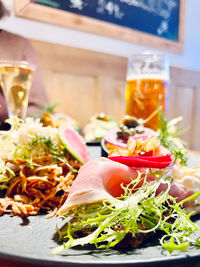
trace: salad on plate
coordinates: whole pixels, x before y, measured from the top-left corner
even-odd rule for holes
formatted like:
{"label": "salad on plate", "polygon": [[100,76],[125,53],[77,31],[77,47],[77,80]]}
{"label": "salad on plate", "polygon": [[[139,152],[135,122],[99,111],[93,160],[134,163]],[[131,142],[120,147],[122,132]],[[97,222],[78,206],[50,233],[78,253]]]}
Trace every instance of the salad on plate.
{"label": "salad on plate", "polygon": [[8,121],[11,126],[10,131],[2,131],[0,134],[0,187],[2,198],[0,198],[0,214],[7,212],[23,217],[30,215],[36,215],[41,211],[48,211],[50,216],[54,215],[59,207],[64,203],[68,195],[70,186],[75,178],[80,167],[89,159],[87,149],[81,136],[71,127],[65,127],[55,128],[53,118],[48,114],[44,114],[41,119],[28,118],[24,121],[14,117]]}
{"label": "salad on plate", "polygon": [[57,229],[61,244],[51,252],[57,255],[66,249],[78,246],[91,245],[99,249],[134,249],[157,233],[161,233],[160,244],[169,254],[176,250],[185,251],[190,245],[200,246],[200,230],[190,217],[200,211],[200,169],[185,166],[187,159],[187,150],[185,144],[177,136],[176,124],[180,119],[175,119],[168,123],[161,113],[162,127],[156,132],[143,126],[143,122],[125,118],[119,127],[109,130],[104,139],[109,158],[89,159],[87,148],[82,137],[71,127],[65,126],[56,127],[51,116],[47,114],[40,119],[34,119],[28,118],[24,121],[14,118],[9,121],[11,129],[0,134],[0,187],[2,195],[0,202],[0,209],[1,215],[8,212],[21,217],[38,214],[44,210],[48,212],[48,217],[59,216],[63,219],[64,225],[61,229]]}
{"label": "salad on plate", "polygon": [[168,123],[161,113],[162,127],[156,132],[144,127],[141,122],[136,121],[129,117],[124,119],[121,126],[110,130],[104,137],[109,158],[100,158],[91,160],[81,167],[77,176],[70,189],[68,198],[59,210],[57,214],[63,218],[66,225],[61,229],[57,229],[60,237],[61,245],[52,251],[56,254],[68,248],[87,245],[91,244],[100,249],[117,248],[135,248],[158,232],[162,234],[160,244],[169,254],[177,250],[187,250],[189,245],[199,246],[200,228],[191,220],[191,216],[198,212],[200,203],[199,168],[183,167],[187,160],[187,150],[184,143],[177,136],[176,124],[180,119],[175,119]]}

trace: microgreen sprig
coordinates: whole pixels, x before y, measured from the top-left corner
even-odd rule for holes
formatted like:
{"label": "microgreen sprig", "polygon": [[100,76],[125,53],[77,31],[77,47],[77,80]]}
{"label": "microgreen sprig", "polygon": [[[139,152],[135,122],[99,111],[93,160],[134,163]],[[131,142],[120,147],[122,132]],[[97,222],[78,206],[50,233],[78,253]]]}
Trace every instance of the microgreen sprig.
{"label": "microgreen sprig", "polygon": [[187,151],[186,146],[183,140],[177,137],[184,132],[186,131],[182,130],[179,130],[177,126],[177,122],[178,123],[183,119],[180,117],[176,118],[170,121],[167,120],[161,110],[159,110],[158,115],[161,125],[160,129],[157,131],[159,140],[160,140],[161,144],[167,148],[175,158],[176,159],[180,159],[182,165],[186,165],[188,159],[187,156]]}
{"label": "microgreen sprig", "polygon": [[[15,150],[13,156],[17,159],[21,159],[27,162],[30,168],[34,166],[36,164],[31,160],[34,158],[43,156],[47,155],[51,155],[53,160],[56,161],[64,162],[68,165],[68,162],[66,158],[67,150],[64,146],[60,145],[58,145],[56,141],[52,140],[50,137],[46,137],[37,135],[32,140],[32,141],[25,145],[18,145]],[[69,167],[71,168],[70,164]]]}

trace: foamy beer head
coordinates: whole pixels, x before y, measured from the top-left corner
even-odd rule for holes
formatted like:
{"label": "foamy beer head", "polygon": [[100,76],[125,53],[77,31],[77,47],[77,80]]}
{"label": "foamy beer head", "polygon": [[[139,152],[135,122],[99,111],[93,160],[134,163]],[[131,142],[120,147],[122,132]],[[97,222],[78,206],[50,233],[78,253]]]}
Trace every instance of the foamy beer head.
{"label": "foamy beer head", "polygon": [[[151,55],[152,59],[148,54],[147,60],[143,54],[141,59],[138,59],[138,54],[135,63],[134,60],[134,56],[132,60],[131,58],[132,63],[129,62],[129,66],[127,75],[126,96],[126,114],[140,118],[146,119],[157,110],[160,106],[165,112],[166,106],[166,99],[169,76],[169,72],[167,70],[165,65],[163,66],[157,63],[156,58]],[[154,116],[152,119],[147,122],[145,126],[149,127],[153,129],[157,129],[159,124],[158,120],[158,116]]]}

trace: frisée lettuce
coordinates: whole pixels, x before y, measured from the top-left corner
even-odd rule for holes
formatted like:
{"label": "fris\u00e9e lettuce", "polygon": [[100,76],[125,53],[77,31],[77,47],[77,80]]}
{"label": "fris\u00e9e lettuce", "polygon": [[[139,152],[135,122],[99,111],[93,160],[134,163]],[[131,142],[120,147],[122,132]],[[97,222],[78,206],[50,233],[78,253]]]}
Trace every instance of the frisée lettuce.
{"label": "fris\u00e9e lettuce", "polygon": [[[182,207],[183,203],[196,199],[200,195],[200,191],[177,204],[176,199],[169,195],[169,191],[171,182],[171,177],[167,177],[162,183],[166,183],[168,189],[157,196],[156,191],[160,184],[160,181],[154,182],[144,182],[142,187],[138,189],[137,186],[141,181],[141,173],[138,173],[137,179],[133,181],[126,187],[122,186],[125,192],[120,198],[94,203],[81,205],[72,209],[71,208],[64,218],[67,222],[67,226],[61,230],[57,229],[62,245],[54,249],[52,253],[57,254],[68,248],[74,247],[79,245],[83,246],[87,244],[92,244],[97,248],[102,249],[106,249],[114,247],[118,244],[129,234],[137,238],[140,234],[145,235],[159,231],[163,233],[160,243],[164,249],[171,253],[175,250],[186,250],[189,244],[200,245],[199,236],[200,230],[190,219],[191,214],[188,215]],[[197,238],[191,237],[193,233],[197,233]]]}
{"label": "fris\u00e9e lettuce", "polygon": [[4,161],[0,159],[0,191],[6,189],[7,189],[9,180],[13,177],[14,177],[15,173],[6,165]]}
{"label": "fris\u00e9e lettuce", "polygon": [[182,131],[178,130],[177,123],[181,122],[182,121],[182,117],[178,117],[168,122],[161,111],[159,111],[158,116],[159,114],[159,119],[161,123],[161,128],[157,131],[158,137],[162,145],[168,149],[175,158],[176,159],[180,159],[182,165],[186,165],[188,159],[186,145],[182,139],[181,139],[177,137],[185,131]]}

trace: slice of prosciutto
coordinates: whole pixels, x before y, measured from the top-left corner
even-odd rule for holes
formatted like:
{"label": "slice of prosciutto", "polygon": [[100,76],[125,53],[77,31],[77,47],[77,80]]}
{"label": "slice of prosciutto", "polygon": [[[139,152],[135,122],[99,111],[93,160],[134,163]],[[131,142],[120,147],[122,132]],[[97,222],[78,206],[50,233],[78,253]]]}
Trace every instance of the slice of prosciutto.
{"label": "slice of prosciutto", "polygon": [[[78,174],[70,189],[68,197],[66,201],[63,205],[58,211],[57,215],[62,215],[66,214],[69,210],[79,205],[92,203],[105,200],[109,200],[119,196],[125,192],[121,186],[121,185],[125,186],[129,184],[133,180],[138,177],[138,170],[145,174],[147,170],[142,168],[138,169],[130,167],[120,163],[112,161],[107,158],[100,158],[96,159],[89,160],[85,165],[83,165],[80,169]],[[178,187],[173,187],[171,191],[173,196],[179,198],[177,199],[182,199],[184,189],[178,190]],[[148,176],[147,180],[151,181],[156,179],[152,176]],[[160,192],[167,190],[161,186]],[[185,197],[189,195],[186,192]]]}
{"label": "slice of prosciutto", "polygon": [[124,191],[121,186],[122,183],[125,186],[130,183],[132,179],[135,179],[138,175],[137,170],[133,168],[127,166],[110,160],[102,157],[103,158],[93,159],[91,160],[81,167],[77,176],[70,189],[70,191],[67,199],[63,206],[58,210],[58,215],[62,215],[66,213],[68,209],[79,205],[84,204],[91,203],[104,200],[108,200],[121,195]]}

